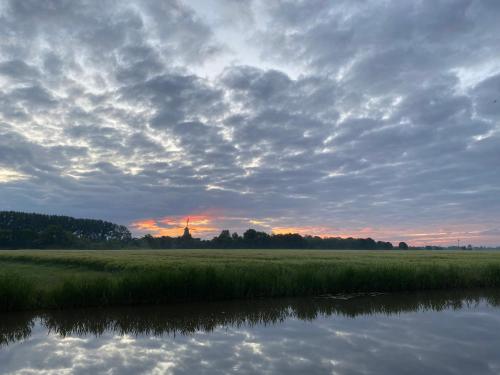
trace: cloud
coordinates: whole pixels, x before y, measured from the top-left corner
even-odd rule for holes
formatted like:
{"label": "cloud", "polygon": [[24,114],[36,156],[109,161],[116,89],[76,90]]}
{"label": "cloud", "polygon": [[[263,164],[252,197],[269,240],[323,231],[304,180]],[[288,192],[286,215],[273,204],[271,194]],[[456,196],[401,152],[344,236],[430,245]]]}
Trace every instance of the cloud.
{"label": "cloud", "polygon": [[[162,2],[29,2],[4,1],[0,9],[0,164],[11,175],[30,176],[0,185],[0,204],[3,208],[101,218],[129,224],[144,218],[182,217],[212,210],[245,220],[215,221],[213,228],[244,231],[251,221],[263,222],[272,217],[272,226],[259,228],[317,228],[317,234],[359,233],[364,228],[376,228],[377,240],[396,240],[412,233],[437,233],[436,228],[462,228],[454,232],[466,233],[494,228],[498,221],[500,176],[496,171],[500,153],[500,90],[498,85],[500,69],[495,52],[499,7],[492,2],[469,1],[404,3],[398,2],[303,1],[249,2],[226,1],[225,13],[215,17],[205,3],[173,1]],[[500,237],[474,237],[479,242],[496,244]]]}
{"label": "cloud", "polygon": [[4,168],[0,168],[0,183],[6,183],[14,181],[24,180],[30,177],[11,169]]}
{"label": "cloud", "polygon": [[[8,373],[44,374],[55,373],[105,373],[111,371],[122,374],[163,373],[191,374],[200,372],[237,373],[286,373],[293,374],[333,372],[375,374],[396,372],[403,367],[408,374],[418,374],[422,372],[455,374],[464,373],[496,374],[499,364],[497,353],[491,343],[497,340],[498,313],[485,298],[473,298],[462,300],[452,296],[447,299],[431,298],[420,303],[413,298],[408,300],[402,299],[401,306],[393,300],[391,306],[371,300],[357,302],[355,306],[332,302],[328,305],[310,302],[305,307],[298,303],[260,306],[253,301],[246,315],[241,300],[236,308],[230,304],[207,306],[201,319],[196,312],[177,310],[170,306],[168,311],[148,309],[146,314],[139,309],[119,312],[118,319],[105,315],[103,320],[94,320],[89,315],[87,322],[94,323],[99,335],[85,332],[85,324],[74,325],[76,331],[62,336],[57,330],[57,321],[50,326],[53,331],[42,325],[43,318],[35,320],[29,338],[2,348],[0,355],[4,371]],[[65,319],[63,331],[71,327],[72,319]],[[473,324],[466,324],[479,315],[481,319]]]}

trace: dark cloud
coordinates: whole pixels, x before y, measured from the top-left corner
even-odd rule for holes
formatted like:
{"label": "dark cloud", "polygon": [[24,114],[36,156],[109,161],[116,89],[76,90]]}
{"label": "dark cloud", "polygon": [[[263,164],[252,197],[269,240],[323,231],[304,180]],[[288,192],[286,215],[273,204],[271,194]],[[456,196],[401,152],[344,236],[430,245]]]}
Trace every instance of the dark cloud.
{"label": "dark cloud", "polygon": [[168,128],[185,119],[195,119],[201,116],[214,116],[221,112],[221,103],[222,93],[206,84],[196,77],[191,75],[188,76],[173,74],[156,76],[149,80],[130,86],[125,87],[121,91],[121,97],[125,100],[129,101],[134,105],[141,105],[148,106],[156,112],[150,123],[151,126],[157,128]]}
{"label": "dark cloud", "polygon": [[[499,146],[500,84],[496,48],[500,32],[497,20],[500,8],[494,1],[423,1],[419,2],[333,1],[220,2],[224,14],[207,18],[207,4],[171,0],[164,2],[77,2],[55,1],[2,1],[0,11],[0,167],[23,174],[23,179],[0,182],[0,205],[5,208],[99,217],[128,224],[138,218],[190,214],[213,208],[244,219],[240,231],[253,218],[274,225],[343,228],[352,233],[367,227],[378,229],[383,237],[385,227],[432,232],[436,226],[460,227],[465,233],[498,227]],[[242,65],[232,62],[234,53]]]}
{"label": "dark cloud", "polygon": [[474,88],[473,93],[475,100],[476,107],[475,108],[479,116],[485,118],[490,119],[498,124],[497,122],[500,118],[500,74],[490,77],[481,82]]}
{"label": "dark cloud", "polygon": [[37,68],[27,64],[21,60],[11,60],[0,63],[0,74],[7,76],[14,80],[24,81],[39,77],[39,72]]}

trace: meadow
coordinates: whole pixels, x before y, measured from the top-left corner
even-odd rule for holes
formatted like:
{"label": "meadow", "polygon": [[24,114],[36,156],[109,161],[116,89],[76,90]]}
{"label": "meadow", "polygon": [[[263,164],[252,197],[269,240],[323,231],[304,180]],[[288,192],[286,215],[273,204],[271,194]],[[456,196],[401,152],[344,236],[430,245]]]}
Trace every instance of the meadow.
{"label": "meadow", "polygon": [[500,287],[500,251],[392,251],[260,250],[132,250],[87,251],[69,250],[0,250],[0,311],[29,309],[116,305],[161,304],[183,301],[200,301],[273,297],[310,296],[355,292],[388,292]]}

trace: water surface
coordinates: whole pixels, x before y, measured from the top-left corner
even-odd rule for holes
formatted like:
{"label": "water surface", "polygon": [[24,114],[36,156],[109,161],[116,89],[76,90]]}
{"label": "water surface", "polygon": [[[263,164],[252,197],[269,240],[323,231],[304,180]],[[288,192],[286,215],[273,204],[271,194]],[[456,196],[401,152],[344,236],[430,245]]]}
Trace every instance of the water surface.
{"label": "water surface", "polygon": [[215,374],[223,373],[256,374],[276,373],[301,374],[500,374],[500,291],[469,291],[440,293],[349,296],[343,299],[329,297],[302,299],[250,301],[153,307],[73,310],[33,313],[0,314],[0,373],[5,374],[102,374]]}

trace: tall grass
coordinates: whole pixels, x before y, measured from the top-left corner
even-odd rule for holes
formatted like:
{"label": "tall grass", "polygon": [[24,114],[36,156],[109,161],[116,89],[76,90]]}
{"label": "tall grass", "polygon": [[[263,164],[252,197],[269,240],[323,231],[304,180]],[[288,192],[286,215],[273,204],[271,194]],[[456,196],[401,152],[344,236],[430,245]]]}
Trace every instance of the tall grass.
{"label": "tall grass", "polygon": [[0,311],[8,311],[24,309],[29,309],[42,304],[38,300],[39,296],[37,295],[34,283],[27,278],[14,273],[7,272],[5,273],[0,273]]}
{"label": "tall grass", "polygon": [[[41,288],[33,283],[29,276],[13,273],[0,273],[0,310],[117,305],[152,304],[163,304],[181,301],[203,301],[273,297],[305,296],[351,292],[385,292],[494,287],[500,287],[500,262],[452,263],[444,261],[428,263],[396,262],[374,262],[370,263],[344,262],[319,263],[297,262],[263,262],[219,263],[215,262],[187,263],[172,265],[161,264],[154,267],[133,267],[101,276],[85,276],[65,277],[61,282]],[[59,266],[62,261],[58,260],[54,265]]]}

